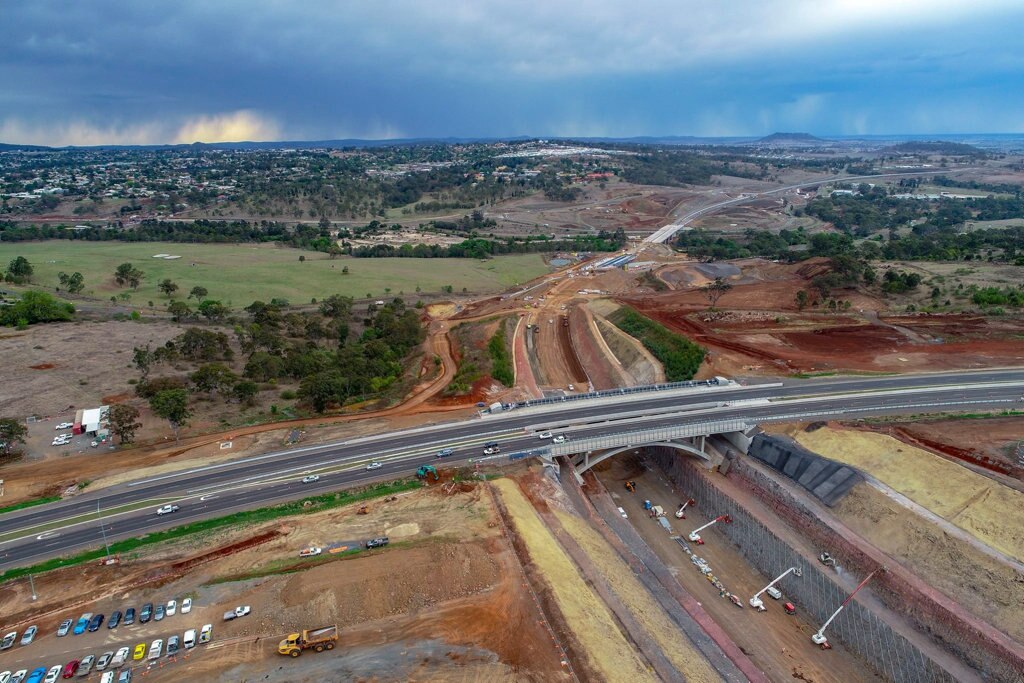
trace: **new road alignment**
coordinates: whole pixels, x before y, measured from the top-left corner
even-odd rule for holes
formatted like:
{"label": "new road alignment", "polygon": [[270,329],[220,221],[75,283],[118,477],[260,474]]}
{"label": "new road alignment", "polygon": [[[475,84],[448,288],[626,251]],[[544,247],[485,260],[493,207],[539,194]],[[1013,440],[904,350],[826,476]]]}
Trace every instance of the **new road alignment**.
{"label": "new road alignment", "polygon": [[[71,499],[0,516],[0,568],[8,568],[102,544],[103,533],[95,518],[98,500],[101,511],[117,508],[126,512],[104,516],[104,530],[111,541],[202,519],[412,473],[419,464],[434,462],[437,449],[451,447],[456,453],[440,462],[459,466],[481,456],[483,442],[500,441],[504,454],[542,446],[532,430],[542,423],[568,432],[573,440],[710,421],[741,419],[751,423],[784,419],[806,419],[842,410],[843,417],[885,413],[913,413],[1019,407],[1024,388],[1024,370],[998,370],[909,376],[833,378],[747,386],[716,394],[714,388],[685,394],[661,395],[657,392],[623,395],[621,405],[609,406],[606,400],[581,400],[552,405],[543,415],[530,411],[507,413],[315,447],[306,447],[231,461],[125,484]],[[155,507],[172,500],[182,507],[178,513],[157,517]],[[320,481],[308,484],[300,483],[305,473],[319,473]],[[364,467],[373,460],[383,463],[380,469],[368,471]],[[717,398],[723,405],[708,407]],[[134,505],[151,503],[139,509]]]}

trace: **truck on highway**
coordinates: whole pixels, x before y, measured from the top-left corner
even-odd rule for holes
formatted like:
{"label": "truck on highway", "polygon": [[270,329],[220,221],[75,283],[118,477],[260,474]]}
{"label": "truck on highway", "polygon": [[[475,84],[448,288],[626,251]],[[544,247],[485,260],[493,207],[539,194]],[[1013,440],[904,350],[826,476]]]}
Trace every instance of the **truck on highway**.
{"label": "truck on highway", "polygon": [[339,637],[337,626],[333,625],[310,630],[304,630],[300,633],[289,634],[286,638],[280,641],[278,648],[279,654],[295,657],[300,656],[303,650],[310,649],[320,652],[333,649]]}

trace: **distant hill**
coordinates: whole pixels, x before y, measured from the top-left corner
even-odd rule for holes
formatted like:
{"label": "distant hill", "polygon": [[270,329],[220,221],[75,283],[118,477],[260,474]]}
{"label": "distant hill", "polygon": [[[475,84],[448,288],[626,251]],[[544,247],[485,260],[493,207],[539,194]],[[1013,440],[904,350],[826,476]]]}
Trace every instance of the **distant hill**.
{"label": "distant hill", "polygon": [[889,148],[893,152],[915,154],[936,154],[954,156],[986,156],[985,152],[977,147],[967,144],[949,141],[909,141],[894,145]]}
{"label": "distant hill", "polygon": [[53,148],[43,146],[0,143],[0,151],[45,151]]}
{"label": "distant hill", "polygon": [[831,142],[807,133],[792,133],[776,132],[753,142],[752,144],[759,145],[773,144],[776,145],[814,145],[827,144]]}

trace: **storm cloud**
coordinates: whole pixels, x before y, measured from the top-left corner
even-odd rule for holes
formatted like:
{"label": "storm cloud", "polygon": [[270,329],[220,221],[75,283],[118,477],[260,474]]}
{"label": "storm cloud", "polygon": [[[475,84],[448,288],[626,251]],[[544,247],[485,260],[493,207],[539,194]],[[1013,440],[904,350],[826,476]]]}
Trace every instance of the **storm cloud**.
{"label": "storm cloud", "polygon": [[1001,132],[1024,132],[1024,51],[1016,34],[1024,19],[1024,3],[1006,0],[859,0],[701,2],[696,0],[545,2],[452,1],[441,3],[376,0],[372,2],[264,2],[225,0],[36,2],[4,3],[0,28],[0,141],[45,144],[151,143],[237,140],[483,136],[759,135],[785,129],[827,134]]}

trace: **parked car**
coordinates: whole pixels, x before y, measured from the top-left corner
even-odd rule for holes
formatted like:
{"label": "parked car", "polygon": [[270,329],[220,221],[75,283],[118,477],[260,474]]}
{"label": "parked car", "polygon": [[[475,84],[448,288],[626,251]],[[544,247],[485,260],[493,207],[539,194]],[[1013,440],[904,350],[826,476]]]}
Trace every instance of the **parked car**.
{"label": "parked car", "polygon": [[302,478],[302,483],[314,483],[320,480],[319,475],[308,475]]}
{"label": "parked car", "polygon": [[94,632],[98,630],[102,624],[104,620],[104,614],[96,614],[91,620],[88,626],[88,632]]}
{"label": "parked car", "polygon": [[437,458],[442,458],[451,456],[454,452],[454,449],[450,448],[445,448],[438,451],[436,455]]}
{"label": "parked car", "polygon": [[121,671],[116,682],[121,683],[130,683],[132,679],[132,671],[130,668]]}
{"label": "parked car", "polygon": [[134,648],[132,655],[132,659],[136,661],[140,660],[144,658],[146,653],[147,647],[146,643],[138,643]]}
{"label": "parked car", "polygon": [[58,629],[56,634],[59,638],[67,635],[71,628],[73,623],[74,623],[72,619],[65,619],[60,625]]}
{"label": "parked car", "polygon": [[186,614],[190,613],[192,606],[192,599],[187,597],[182,601],[181,608],[181,614]]}
{"label": "parked car", "polygon": [[179,506],[171,504],[167,504],[158,508],[156,512],[157,515],[160,516],[177,512],[180,508]]}
{"label": "parked car", "polygon": [[78,620],[73,630],[73,635],[79,635],[85,632],[85,631],[88,626],[93,615],[92,613],[85,613]]}
{"label": "parked car", "polygon": [[151,643],[150,647],[148,659],[151,660],[157,660],[162,655],[163,649],[163,639],[156,639]]}
{"label": "parked car", "polygon": [[62,672],[61,677],[65,679],[69,679],[73,677],[79,668],[80,664],[79,660],[75,659],[68,662],[64,667]]}
{"label": "parked car", "polygon": [[79,664],[78,673],[78,677],[86,677],[91,671],[96,657],[91,654],[83,658]]}
{"label": "parked car", "polygon": [[206,624],[201,628],[199,643],[204,644],[210,642],[212,635],[212,624]]}
{"label": "parked car", "polygon": [[139,616],[139,622],[143,624],[149,622],[152,617],[153,609],[152,603],[146,603],[141,609]]}
{"label": "parked car", "polygon": [[11,648],[14,644],[17,639],[17,631],[13,631],[6,634],[2,640],[0,640],[0,650],[5,650]]}
{"label": "parked car", "polygon": [[96,663],[96,667],[97,671],[104,671],[111,662],[114,656],[114,652],[109,651],[102,654],[98,659]]}
{"label": "parked car", "polygon": [[136,617],[136,611],[134,607],[126,609],[124,616],[123,623],[126,626],[134,624]]}
{"label": "parked car", "polygon": [[196,636],[197,634],[195,629],[188,629],[184,634],[183,641],[183,645],[186,650],[194,647],[196,643]]}
{"label": "parked car", "polygon": [[122,614],[119,610],[115,610],[110,616],[107,625],[108,629],[112,629],[117,628],[122,618]]}
{"label": "parked car", "polygon": [[116,653],[110,664],[111,667],[118,667],[124,664],[127,660],[131,651],[129,647],[125,646],[120,648]]}
{"label": "parked car", "polygon": [[175,635],[171,635],[167,640],[167,656],[171,656],[176,655],[179,650],[179,645],[180,641],[179,636]]}
{"label": "parked car", "polygon": [[44,679],[44,683],[55,683],[61,675],[63,668],[59,665],[55,665],[49,669]]}
{"label": "parked car", "polygon": [[177,601],[174,599],[172,599],[167,602],[166,607],[166,616],[174,616],[177,611]]}
{"label": "parked car", "polygon": [[40,667],[32,671],[32,672],[25,683],[41,683],[44,677],[47,673],[47,669],[44,667]]}
{"label": "parked car", "polygon": [[165,608],[163,604],[160,604],[155,607],[154,613],[154,617],[153,617],[155,621],[160,621],[164,618],[165,614]]}
{"label": "parked car", "polygon": [[309,557],[315,557],[321,554],[323,549],[317,546],[311,546],[300,550],[299,556],[304,558]]}
{"label": "parked car", "polygon": [[20,669],[14,673],[9,682],[10,683],[23,683],[28,675],[28,669]]}
{"label": "parked car", "polygon": [[0,683],[9,683],[13,673],[9,670],[5,670],[7,671],[0,672]]}
{"label": "parked car", "polygon": [[73,428],[73,423],[67,422],[56,424],[55,429],[57,431]]}
{"label": "parked car", "polygon": [[386,537],[379,537],[366,541],[365,547],[369,549],[386,546],[389,542],[389,539]]}
{"label": "parked car", "polygon": [[373,461],[366,466],[365,470],[374,470],[382,468],[383,464],[379,462]]}
{"label": "parked car", "polygon": [[35,624],[26,629],[19,644],[23,646],[30,644],[34,639],[35,635],[37,634],[38,628]]}
{"label": "parked car", "polygon": [[233,610],[224,613],[223,621],[228,621],[248,615],[251,611],[251,607],[247,605],[245,606],[238,606]]}
{"label": "parked car", "polygon": [[114,683],[114,678],[117,672],[111,670],[104,673],[100,679],[100,683]]}

